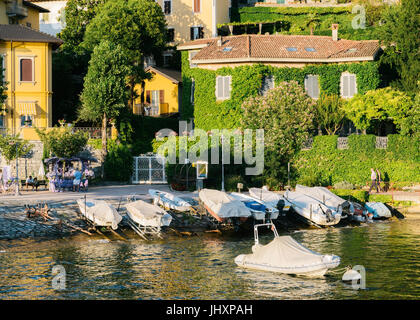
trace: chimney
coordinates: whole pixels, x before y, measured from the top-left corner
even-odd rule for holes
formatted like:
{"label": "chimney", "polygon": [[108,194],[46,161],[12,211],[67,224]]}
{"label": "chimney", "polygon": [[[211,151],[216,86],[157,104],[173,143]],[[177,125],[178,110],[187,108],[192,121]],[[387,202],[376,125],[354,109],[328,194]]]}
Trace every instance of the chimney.
{"label": "chimney", "polygon": [[332,40],[334,41],[338,41],[338,29],[339,25],[337,24],[332,24]]}
{"label": "chimney", "polygon": [[221,47],[223,43],[222,36],[220,36],[217,42],[217,46]]}

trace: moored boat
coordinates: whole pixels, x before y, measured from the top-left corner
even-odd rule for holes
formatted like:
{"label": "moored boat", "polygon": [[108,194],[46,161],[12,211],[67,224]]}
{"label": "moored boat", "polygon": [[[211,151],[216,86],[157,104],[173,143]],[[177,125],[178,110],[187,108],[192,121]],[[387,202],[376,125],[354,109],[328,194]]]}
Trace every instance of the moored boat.
{"label": "moored boat", "polygon": [[384,219],[392,217],[392,214],[390,210],[383,203],[379,202],[369,202],[365,203],[365,205],[366,210],[373,216],[373,219]]}
{"label": "moored boat", "polygon": [[241,201],[250,209],[253,216],[255,220],[260,220],[264,221],[267,219],[272,220],[277,219],[279,214],[279,210],[269,204],[242,193],[233,192],[229,194],[235,198]]}
{"label": "moored boat", "polygon": [[126,203],[127,214],[130,219],[134,222],[141,226],[148,227],[152,227],[159,228],[169,226],[172,220],[172,216],[164,210],[157,206],[146,202],[142,200]]}
{"label": "moored boat", "polygon": [[191,204],[184,200],[179,197],[178,197],[171,193],[157,190],[153,189],[149,189],[149,193],[153,198],[154,203],[155,205],[159,205],[165,208],[165,209],[169,209],[178,211],[183,212],[191,210]]}
{"label": "moored boat", "polygon": [[263,188],[249,188],[249,192],[250,196],[265,203],[270,206],[286,212],[290,209],[291,204],[281,195],[277,193],[267,190]]}
{"label": "moored boat", "polygon": [[109,204],[103,200],[91,200],[83,198],[78,200],[77,201],[81,214],[92,224],[97,227],[110,227],[114,230],[118,229],[118,225],[121,221],[122,217],[113,206]]}
{"label": "moored boat", "polygon": [[[254,230],[255,244],[252,248],[253,253],[249,254],[242,254],[237,256],[234,260],[237,265],[244,268],[304,276],[313,277],[323,276],[328,270],[337,267],[340,263],[340,257],[333,255],[323,255],[315,252],[305,247],[289,236],[279,236],[273,223],[268,224],[263,224],[254,226]],[[274,239],[269,243],[265,245],[260,245],[258,237],[258,227],[270,226],[274,233]]]}
{"label": "moored boat", "polygon": [[291,203],[292,207],[297,214],[306,222],[311,225],[324,226],[332,226],[338,224],[341,218],[340,213],[334,211],[315,199],[304,194],[299,192],[286,191],[284,197]]}
{"label": "moored boat", "polygon": [[246,207],[243,202],[229,195],[225,192],[220,191],[211,189],[202,189],[199,193],[199,198],[207,212],[214,218],[219,222],[225,222],[230,219],[238,219],[243,222],[245,221],[252,215],[250,209]]}

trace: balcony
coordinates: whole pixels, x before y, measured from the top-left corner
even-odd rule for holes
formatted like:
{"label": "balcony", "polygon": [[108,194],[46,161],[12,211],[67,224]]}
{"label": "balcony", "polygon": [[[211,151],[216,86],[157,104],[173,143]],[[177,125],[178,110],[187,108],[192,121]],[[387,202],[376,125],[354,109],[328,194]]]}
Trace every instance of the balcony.
{"label": "balcony", "polygon": [[10,3],[8,3],[6,7],[6,13],[8,17],[12,17],[23,18],[28,16],[28,13],[27,8],[23,7],[16,1]]}

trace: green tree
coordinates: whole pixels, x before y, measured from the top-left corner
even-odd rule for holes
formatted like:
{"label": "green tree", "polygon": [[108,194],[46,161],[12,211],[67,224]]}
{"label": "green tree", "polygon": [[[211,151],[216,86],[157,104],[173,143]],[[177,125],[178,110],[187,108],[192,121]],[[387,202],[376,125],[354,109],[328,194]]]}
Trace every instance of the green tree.
{"label": "green tree", "polygon": [[167,38],[166,21],[161,7],[155,1],[149,0],[116,0],[106,2],[101,8],[98,13],[88,25],[86,31],[84,45],[88,50],[92,50],[101,40],[108,40],[119,45],[126,50],[130,58],[130,63],[133,67],[129,80],[130,88],[130,105],[133,105],[136,94],[134,90],[134,86],[150,76],[144,70],[144,58],[147,56],[159,56],[162,51],[165,47]]}
{"label": "green tree", "polygon": [[130,61],[126,51],[121,45],[113,43],[105,39],[98,45],[94,49],[86,77],[85,76],[84,87],[81,97],[82,106],[79,111],[79,118],[84,120],[95,121],[102,120],[102,148],[105,154],[107,151],[107,137],[106,130],[109,119],[117,117],[122,109],[126,107],[127,103],[127,76],[131,74]]}
{"label": "green tree", "polygon": [[316,27],[320,25],[321,20],[318,17],[316,13],[311,13],[307,15],[306,26],[310,28],[310,35],[313,35],[313,32]]}
{"label": "green tree", "polygon": [[333,135],[342,127],[343,121],[345,117],[345,113],[343,109],[343,102],[338,95],[330,95],[322,94],[317,101],[316,106],[315,121],[317,124],[319,130],[324,128],[328,135]]}
{"label": "green tree", "polygon": [[386,46],[384,54],[381,58],[381,62],[395,68],[398,75],[398,79],[395,85],[402,88],[406,91],[416,92],[417,88],[417,82],[420,78],[420,58],[419,54],[420,38],[420,6],[418,0],[401,0],[401,3],[397,5],[392,5],[385,9],[382,16],[382,23],[378,30],[378,36],[382,44]]}
{"label": "green tree", "polygon": [[75,53],[81,54],[85,49],[81,45],[83,41],[87,27],[91,21],[96,16],[99,7],[108,0],[68,0],[65,9],[65,19],[66,25],[65,27],[58,36],[64,41],[62,48],[64,50],[68,50]]}
{"label": "green tree", "polygon": [[20,138],[19,134],[13,135],[6,134],[5,136],[0,135],[0,151],[1,155],[5,158],[8,164],[13,160],[24,156],[28,154],[32,149],[34,145],[29,143],[27,140]]}
{"label": "green tree", "polygon": [[373,120],[383,121],[388,119],[392,120],[401,134],[408,134],[410,129],[408,126],[408,118],[412,111],[414,103],[410,96],[400,91],[388,87],[376,90],[371,90],[362,95],[358,94],[351,99],[344,105],[344,109],[348,118],[352,121],[357,128],[362,130],[365,132],[371,125]]}
{"label": "green tree", "polygon": [[75,156],[81,152],[85,147],[87,143],[88,139],[88,134],[84,132],[80,131],[74,131],[73,126],[66,126],[62,127],[56,127],[50,130],[44,129],[35,129],[44,144],[44,156],[55,156],[59,157],[68,158]]}
{"label": "green tree", "polygon": [[287,162],[300,150],[303,143],[307,140],[309,131],[313,126],[315,103],[311,98],[307,96],[303,88],[295,81],[281,82],[276,88],[269,90],[265,96],[250,97],[242,104],[243,112],[241,123],[243,129],[264,129],[265,159],[265,166],[264,175],[268,184],[278,184],[286,179],[287,173]]}

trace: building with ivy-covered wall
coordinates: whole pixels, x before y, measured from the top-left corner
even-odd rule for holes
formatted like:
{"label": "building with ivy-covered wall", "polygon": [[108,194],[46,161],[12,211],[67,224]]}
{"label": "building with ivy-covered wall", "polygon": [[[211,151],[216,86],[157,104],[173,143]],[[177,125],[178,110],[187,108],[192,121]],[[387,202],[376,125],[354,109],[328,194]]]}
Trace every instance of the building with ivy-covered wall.
{"label": "building with ivy-covered wall", "polygon": [[338,38],[338,26],[333,25],[332,36],[258,35],[244,35],[195,40],[178,46],[182,53],[182,72],[183,82],[182,105],[182,118],[187,119],[194,118],[195,126],[206,130],[239,127],[242,103],[247,97],[262,94],[280,82],[295,80],[304,87],[308,95],[315,99],[322,94],[337,94],[344,98],[350,98],[358,93],[363,93],[378,87],[380,79],[376,60],[381,49],[377,40],[346,40]]}

